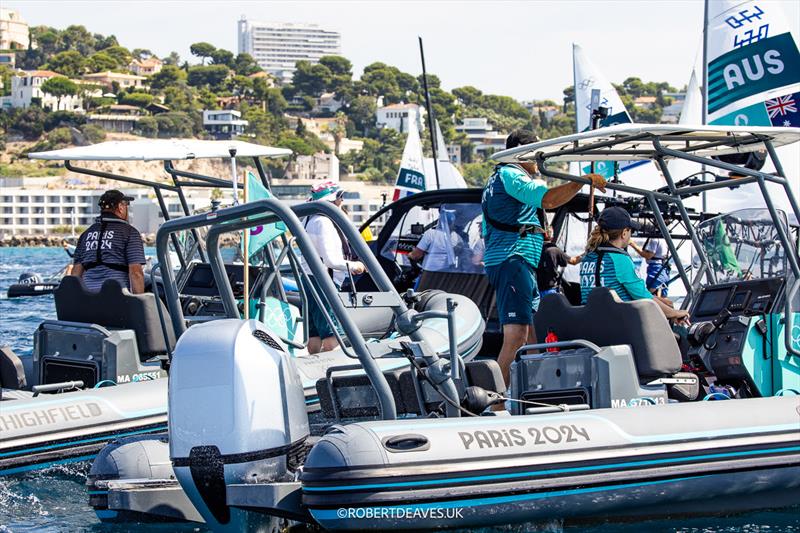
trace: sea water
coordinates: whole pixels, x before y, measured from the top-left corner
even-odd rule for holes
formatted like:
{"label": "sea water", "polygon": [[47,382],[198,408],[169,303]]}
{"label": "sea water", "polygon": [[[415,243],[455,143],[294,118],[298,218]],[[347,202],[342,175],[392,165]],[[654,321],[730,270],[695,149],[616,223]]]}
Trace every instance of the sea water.
{"label": "sea water", "polygon": [[[131,524],[119,525],[101,524],[89,505],[85,484],[90,463],[77,463],[19,475],[0,477],[0,532],[60,531],[90,531],[116,533],[130,531],[182,532],[205,531],[201,526],[190,524]],[[52,295],[7,299],[7,287],[16,282],[21,273],[35,272],[45,276],[58,272],[70,259],[61,248],[0,248],[0,345],[9,344],[17,354],[29,355],[32,351],[32,336],[41,320],[56,318]],[[612,522],[573,525],[559,521],[536,524],[527,524],[480,531],[563,533],[583,532],[598,533],[680,532],[691,533],[732,533],[736,532],[759,533],[800,533],[800,507],[787,510],[770,511],[723,517],[679,518],[672,520],[659,520]],[[147,250],[148,255],[153,255],[154,250]]]}

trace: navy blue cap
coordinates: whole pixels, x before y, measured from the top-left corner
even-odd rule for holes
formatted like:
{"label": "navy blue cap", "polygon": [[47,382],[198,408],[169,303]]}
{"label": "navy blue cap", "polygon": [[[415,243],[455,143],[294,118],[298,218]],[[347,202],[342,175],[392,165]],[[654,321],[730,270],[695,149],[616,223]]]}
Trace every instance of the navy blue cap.
{"label": "navy blue cap", "polygon": [[641,229],[641,223],[632,219],[629,213],[623,207],[606,207],[600,214],[598,220],[598,225],[602,228],[608,230],[619,230],[627,228],[631,228],[633,230],[637,230]]}

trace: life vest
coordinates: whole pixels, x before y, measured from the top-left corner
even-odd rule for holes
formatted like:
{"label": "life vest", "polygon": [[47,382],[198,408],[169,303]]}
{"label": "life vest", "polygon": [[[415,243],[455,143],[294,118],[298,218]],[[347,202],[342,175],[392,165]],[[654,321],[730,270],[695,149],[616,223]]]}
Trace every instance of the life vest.
{"label": "life vest", "polygon": [[134,228],[125,220],[114,217],[105,217],[101,216],[97,220],[87,231],[88,233],[93,228],[99,224],[99,232],[95,260],[91,262],[82,263],[83,271],[88,271],[99,266],[104,266],[112,270],[127,273],[130,267],[126,264],[109,263],[102,260],[102,242],[105,231],[109,223],[117,223],[122,225],[124,243],[128,241],[131,232]]}
{"label": "life vest", "polygon": [[[481,205],[483,217],[486,224],[498,230],[517,234],[521,236],[538,233],[546,233],[539,220],[547,220],[545,216],[540,217],[537,209],[518,200],[506,192],[505,187],[498,171],[505,165],[497,165],[483,193]],[[520,220],[530,219],[532,216],[536,219],[537,223],[520,224]]]}

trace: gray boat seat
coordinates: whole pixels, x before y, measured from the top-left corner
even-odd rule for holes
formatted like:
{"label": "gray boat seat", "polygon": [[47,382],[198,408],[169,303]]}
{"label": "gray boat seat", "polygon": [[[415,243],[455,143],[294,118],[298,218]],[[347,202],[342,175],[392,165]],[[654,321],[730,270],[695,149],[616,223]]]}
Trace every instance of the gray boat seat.
{"label": "gray boat seat", "polygon": [[646,300],[624,302],[611,290],[601,287],[592,290],[585,305],[572,306],[564,295],[558,294],[547,295],[542,300],[533,322],[538,340],[543,341],[550,330],[562,341],[581,339],[587,340],[599,346],[631,345],[638,376],[643,381],[672,376],[681,370],[682,362],[681,353],[670,326],[662,311],[654,302]]}
{"label": "gray boat seat", "polygon": [[[128,329],[134,331],[140,358],[143,361],[157,355],[161,355],[173,350],[175,345],[175,340],[168,311],[161,301],[151,293],[141,294],[133,294],[113,280],[106,280],[98,292],[89,291],[80,279],[74,276],[65,276],[54,293],[57,316],[58,320],[65,321],[95,324],[111,329]],[[167,337],[165,340],[156,305],[160,306],[165,320]]]}
{"label": "gray boat seat", "polygon": [[0,346],[0,388],[19,390],[26,388],[26,377],[23,364],[22,362],[9,346]]}

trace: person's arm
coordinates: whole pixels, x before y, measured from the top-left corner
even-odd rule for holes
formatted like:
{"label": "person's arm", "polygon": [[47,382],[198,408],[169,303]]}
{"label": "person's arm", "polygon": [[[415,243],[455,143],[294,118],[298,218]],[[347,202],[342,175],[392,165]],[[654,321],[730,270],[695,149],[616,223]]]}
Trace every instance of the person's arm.
{"label": "person's arm", "polygon": [[84,237],[85,233],[80,236],[78,241],[74,252],[72,256],[73,262],[72,269],[70,270],[68,275],[71,275],[80,278],[82,278],[84,271],[82,264],[85,239]]}
{"label": "person's arm", "polygon": [[667,319],[688,325],[688,312],[684,310],[675,309],[659,298],[655,298],[647,289],[644,281],[636,275],[632,260],[626,255],[610,254],[614,263],[617,279],[634,299],[651,299],[657,304],[664,314]]}
{"label": "person's arm", "polygon": [[637,253],[639,255],[646,260],[651,260],[655,256],[655,252],[642,248],[638,244],[631,240],[630,245]]}
{"label": "person's arm", "polygon": [[84,269],[81,263],[73,263],[72,268],[68,275],[74,276],[80,278],[82,278],[83,272],[84,274]]}
{"label": "person's arm", "polygon": [[325,266],[333,270],[347,272],[348,270],[353,274],[359,274],[365,271],[365,267],[360,261],[346,261],[343,255],[341,241],[332,221],[326,217],[318,215],[312,223],[316,222],[316,229],[320,232],[319,247],[318,252]]}
{"label": "person's arm", "polygon": [[144,273],[142,264],[129,264],[128,268],[131,290],[132,294],[144,294]]}
{"label": "person's arm", "polygon": [[582,261],[584,254],[583,254],[578,255],[573,257],[570,257],[567,262],[570,265],[576,265],[580,263]]}
{"label": "person's arm", "polygon": [[135,228],[131,228],[125,248],[126,260],[128,267],[130,290],[133,294],[144,294],[144,275],[143,266],[146,262],[146,257],[144,253],[144,244],[140,233]]}
{"label": "person's arm", "polygon": [[429,251],[432,239],[431,232],[436,230],[430,229],[423,233],[423,234],[419,241],[412,251],[408,254],[408,258],[412,261],[417,262],[421,260],[425,255]]}
{"label": "person's arm", "polygon": [[[542,207],[546,209],[554,209],[563,205],[570,201],[580,190],[583,186],[583,183],[569,182],[549,189],[542,199]],[[598,174],[587,174],[584,177],[590,180],[594,186],[602,192],[606,191],[606,181],[604,177]]]}

